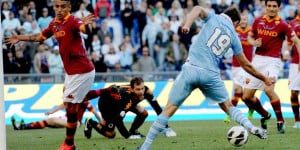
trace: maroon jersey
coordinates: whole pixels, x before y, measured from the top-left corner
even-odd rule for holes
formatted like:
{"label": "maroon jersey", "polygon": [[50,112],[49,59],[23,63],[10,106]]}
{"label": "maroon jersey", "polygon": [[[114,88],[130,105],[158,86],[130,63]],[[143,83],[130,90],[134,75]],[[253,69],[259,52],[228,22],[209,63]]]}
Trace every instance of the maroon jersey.
{"label": "maroon jersey", "polygon": [[287,37],[289,41],[294,34],[294,33],[290,25],[289,25],[285,22],[278,16],[272,19],[265,15],[256,19],[255,20],[252,27],[252,31],[250,33],[251,37],[252,35],[254,39],[262,38],[262,45],[256,49],[255,53],[259,55],[279,58],[281,54],[282,43],[287,35]]}
{"label": "maroon jersey", "polygon": [[[297,36],[300,37],[300,16],[298,15],[295,19],[290,22],[290,24],[292,28],[296,33]],[[292,63],[298,64],[299,62],[299,55],[295,45],[294,45],[292,49],[291,55],[292,57]]]}
{"label": "maroon jersey", "polygon": [[[242,29],[239,25],[236,29],[236,31],[238,34],[240,40],[242,44],[243,51],[246,57],[249,61],[252,61],[253,50],[253,46],[249,43],[247,39],[248,37],[249,32],[251,31],[251,27],[247,27],[244,29]],[[240,65],[234,55],[232,61],[232,66],[236,67],[240,67]]]}
{"label": "maroon jersey", "polygon": [[50,23],[48,27],[42,31],[42,35],[45,39],[50,37],[54,35],[54,36],[57,40],[59,45],[59,52],[63,62],[65,70],[68,75],[80,74],[85,73],[92,71],[94,67],[91,61],[88,59],[86,51],[83,46],[82,41],[80,34],[80,27],[84,23],[79,19],[69,14],[65,17],[63,21],[61,21],[57,19],[53,19]]}

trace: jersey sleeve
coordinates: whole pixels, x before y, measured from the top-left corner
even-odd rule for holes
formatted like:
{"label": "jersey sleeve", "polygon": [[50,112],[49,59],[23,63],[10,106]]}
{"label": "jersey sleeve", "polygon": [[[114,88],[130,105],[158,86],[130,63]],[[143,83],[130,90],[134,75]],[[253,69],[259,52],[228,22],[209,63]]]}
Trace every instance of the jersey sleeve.
{"label": "jersey sleeve", "polygon": [[291,38],[296,35],[294,31],[295,30],[293,30],[291,25],[286,23],[282,23],[283,28],[282,26],[281,30],[282,28],[285,35],[286,35],[287,39],[287,40],[290,44],[292,40],[291,39]]}
{"label": "jersey sleeve", "polygon": [[50,38],[52,35],[53,37],[53,33],[54,34],[52,29],[53,27],[52,23],[50,23],[48,27],[44,29],[41,33],[41,35],[43,39],[44,40]]}

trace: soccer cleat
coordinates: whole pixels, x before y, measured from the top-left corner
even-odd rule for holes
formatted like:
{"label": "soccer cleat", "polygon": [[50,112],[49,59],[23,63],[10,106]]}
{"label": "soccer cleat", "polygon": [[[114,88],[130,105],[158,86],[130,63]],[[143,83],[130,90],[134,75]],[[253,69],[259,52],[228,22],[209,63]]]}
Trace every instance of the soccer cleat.
{"label": "soccer cleat", "polygon": [[279,134],[284,134],[285,132],[285,126],[284,122],[277,122],[277,129]]}
{"label": "soccer cleat", "polygon": [[228,124],[231,122],[231,119],[229,115],[227,115],[225,116],[223,121]]}
{"label": "soccer cleat", "polygon": [[141,139],[143,137],[140,135],[131,135],[127,138],[130,139]]}
{"label": "soccer cleat", "polygon": [[248,116],[247,114],[248,119],[253,119],[254,109],[249,109],[248,112]]}
{"label": "soccer cleat", "polygon": [[295,123],[293,127],[294,128],[300,128],[300,121],[299,121],[295,122]]}
{"label": "soccer cleat", "polygon": [[261,139],[267,139],[267,131],[263,129],[255,127],[253,127],[250,131],[250,133],[260,138]]}
{"label": "soccer cleat", "polygon": [[92,127],[89,122],[90,120],[90,118],[88,118],[85,120],[84,133],[85,137],[88,139],[90,139],[92,134]]}
{"label": "soccer cleat", "polygon": [[19,128],[16,123],[16,121],[14,117],[11,117],[11,122],[14,130],[19,130]]}
{"label": "soccer cleat", "polygon": [[169,127],[167,129],[166,127],[163,131],[164,135],[167,137],[176,137],[177,135],[175,131]]}
{"label": "soccer cleat", "polygon": [[265,117],[261,118],[260,123],[261,121],[261,128],[265,130],[267,130],[267,123],[271,117],[271,115],[272,114],[268,113],[267,117]]}
{"label": "soccer cleat", "polygon": [[68,145],[64,142],[60,145],[58,150],[75,150],[76,148],[75,144],[74,144],[71,146]]}
{"label": "soccer cleat", "polygon": [[19,127],[19,130],[24,130],[25,128],[25,124],[23,119],[21,119]]}
{"label": "soccer cleat", "polygon": [[146,136],[142,134],[138,131],[133,131],[135,132],[130,131],[130,134],[132,135],[141,136],[139,137],[143,138],[145,137]]}

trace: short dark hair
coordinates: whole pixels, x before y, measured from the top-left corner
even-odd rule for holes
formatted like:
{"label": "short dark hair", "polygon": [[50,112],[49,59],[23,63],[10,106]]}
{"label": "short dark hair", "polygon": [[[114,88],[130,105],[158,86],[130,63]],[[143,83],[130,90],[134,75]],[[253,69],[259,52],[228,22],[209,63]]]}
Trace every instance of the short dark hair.
{"label": "short dark hair", "polygon": [[278,5],[279,8],[281,5],[281,0],[265,0],[265,5],[267,5],[267,2],[270,1],[275,1]]}
{"label": "short dark hair", "polygon": [[240,22],[241,19],[240,12],[237,7],[233,6],[228,7],[226,10],[225,9],[223,13],[230,17],[232,21],[232,22],[236,22],[236,21]]}
{"label": "short dark hair", "polygon": [[139,84],[144,83],[144,80],[140,77],[134,77],[134,78],[130,80],[130,87],[133,88],[134,88],[134,85],[141,85]]}

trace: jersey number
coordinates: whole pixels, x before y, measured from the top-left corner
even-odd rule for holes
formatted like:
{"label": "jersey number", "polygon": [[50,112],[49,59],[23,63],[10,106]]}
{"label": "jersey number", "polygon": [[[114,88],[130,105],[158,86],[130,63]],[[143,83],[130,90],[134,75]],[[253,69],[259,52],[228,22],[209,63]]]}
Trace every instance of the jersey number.
{"label": "jersey number", "polygon": [[211,48],[214,54],[218,56],[222,54],[223,54],[224,50],[226,50],[226,49],[229,45],[231,41],[230,42],[230,37],[226,34],[221,34],[221,30],[217,28],[215,28],[214,32],[208,40],[207,44],[206,45]]}

